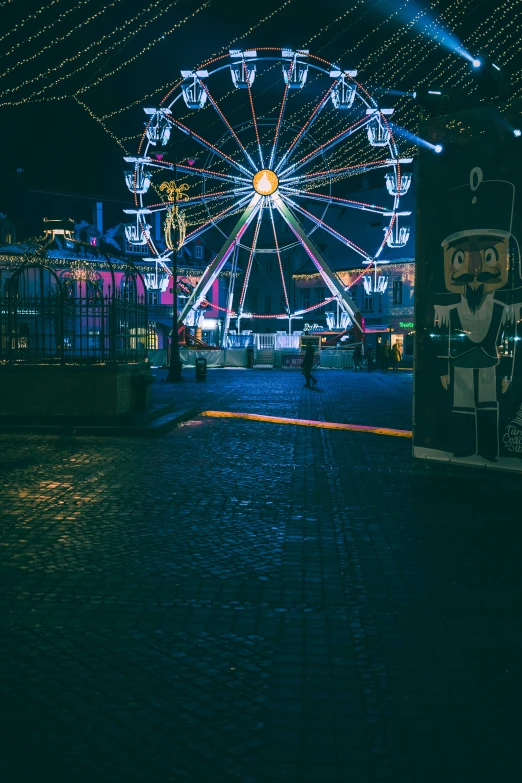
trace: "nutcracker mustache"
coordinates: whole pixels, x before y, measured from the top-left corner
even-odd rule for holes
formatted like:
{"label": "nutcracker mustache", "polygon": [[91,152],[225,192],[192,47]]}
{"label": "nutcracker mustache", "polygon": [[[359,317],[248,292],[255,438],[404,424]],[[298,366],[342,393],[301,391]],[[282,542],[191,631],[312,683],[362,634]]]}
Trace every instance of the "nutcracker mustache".
{"label": "nutcracker mustache", "polygon": [[481,282],[491,282],[497,280],[501,275],[501,270],[496,268],[495,272],[482,271],[477,275],[466,273],[459,276],[453,274],[451,279],[455,285],[462,285],[476,281]]}

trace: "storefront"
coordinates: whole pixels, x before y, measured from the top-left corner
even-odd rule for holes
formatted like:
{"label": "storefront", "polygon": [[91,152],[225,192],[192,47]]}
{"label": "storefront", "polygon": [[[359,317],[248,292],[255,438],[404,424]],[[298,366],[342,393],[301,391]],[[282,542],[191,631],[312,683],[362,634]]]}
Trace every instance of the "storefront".
{"label": "storefront", "polygon": [[408,360],[413,360],[415,327],[413,319],[410,320],[410,317],[404,317],[400,318],[390,318],[390,345],[399,344],[403,359]]}

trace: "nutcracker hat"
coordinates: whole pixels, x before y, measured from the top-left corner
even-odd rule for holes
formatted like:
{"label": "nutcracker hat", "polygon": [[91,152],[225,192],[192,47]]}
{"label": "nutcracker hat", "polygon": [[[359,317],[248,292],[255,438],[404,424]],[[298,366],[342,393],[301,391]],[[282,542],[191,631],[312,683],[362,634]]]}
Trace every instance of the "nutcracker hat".
{"label": "nutcracker hat", "polygon": [[443,247],[457,240],[479,235],[483,236],[510,237],[512,232],[515,196],[515,187],[513,183],[505,180],[483,180],[482,170],[477,167],[471,170],[469,184],[457,187],[448,192],[444,205],[445,221],[448,233],[446,237],[441,244]]}

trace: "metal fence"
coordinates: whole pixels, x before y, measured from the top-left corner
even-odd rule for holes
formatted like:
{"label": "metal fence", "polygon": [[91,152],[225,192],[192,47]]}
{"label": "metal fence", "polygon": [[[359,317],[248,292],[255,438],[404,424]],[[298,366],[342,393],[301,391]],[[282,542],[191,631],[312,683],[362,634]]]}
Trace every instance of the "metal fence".
{"label": "metal fence", "polygon": [[14,363],[118,363],[145,361],[150,340],[146,300],[144,294],[138,294],[138,279],[131,275],[125,278],[125,284],[120,291],[109,285],[106,293],[93,277],[89,279],[59,276],[55,270],[45,264],[29,262],[16,269],[5,291],[0,292],[0,361]]}

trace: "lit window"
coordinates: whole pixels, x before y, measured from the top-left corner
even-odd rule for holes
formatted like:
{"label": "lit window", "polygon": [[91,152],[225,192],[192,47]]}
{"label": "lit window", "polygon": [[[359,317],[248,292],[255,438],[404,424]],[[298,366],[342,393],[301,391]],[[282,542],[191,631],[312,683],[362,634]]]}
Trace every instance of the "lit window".
{"label": "lit window", "polygon": [[402,284],[402,280],[393,280],[392,297],[392,301],[394,305],[402,304],[403,297],[402,290],[403,285]]}
{"label": "lit window", "polygon": [[13,242],[13,235],[9,233],[7,233],[5,237],[5,242],[8,243],[8,244]]}
{"label": "lit window", "polygon": [[89,240],[89,244],[96,247],[98,243],[97,238],[98,237],[92,236]]}
{"label": "lit window", "polygon": [[198,259],[203,259],[203,246],[201,245],[196,245],[195,248],[195,258]]}

